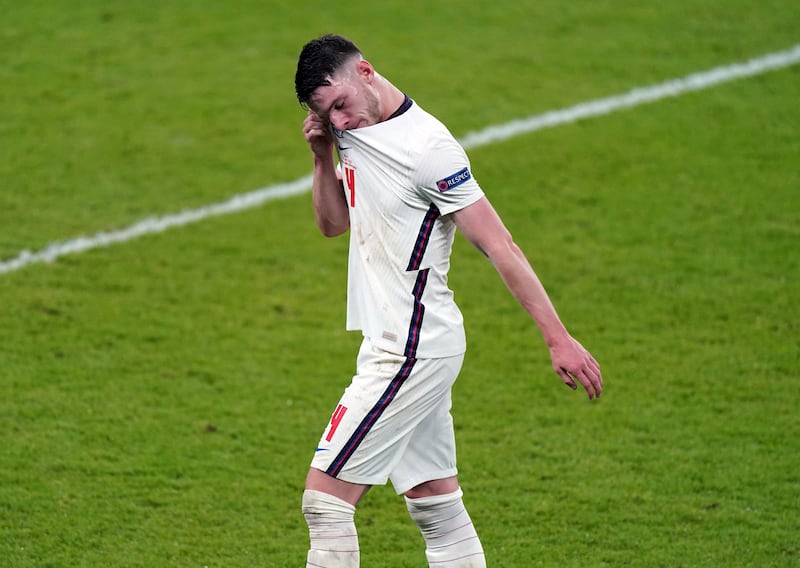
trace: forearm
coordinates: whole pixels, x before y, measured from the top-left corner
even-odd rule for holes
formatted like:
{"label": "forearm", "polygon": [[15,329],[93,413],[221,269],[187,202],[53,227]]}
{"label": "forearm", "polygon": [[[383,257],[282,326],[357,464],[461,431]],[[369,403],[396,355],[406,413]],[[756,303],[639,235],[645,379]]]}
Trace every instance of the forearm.
{"label": "forearm", "polygon": [[315,155],[314,160],[314,168],[312,190],[312,199],[316,222],[321,232],[326,236],[332,237],[344,233],[349,227],[349,214],[348,207],[343,190],[342,182],[335,167],[332,156],[321,158]]}
{"label": "forearm", "polygon": [[524,254],[514,242],[510,234],[485,197],[475,203],[453,214],[456,225],[474,245],[488,257],[497,270],[510,292],[531,317],[539,328],[549,349],[554,370],[565,384],[575,389],[577,380],[584,386],[590,399],[601,394],[602,388],[602,378],[599,365],[589,352],[569,334],[559,317],[541,282]]}
{"label": "forearm", "polygon": [[568,337],[568,333],[560,319],[544,287],[524,254],[509,236],[501,245],[486,253],[510,292],[535,322],[540,330],[547,345],[552,347]]}
{"label": "forearm", "polygon": [[330,124],[309,109],[303,124],[303,133],[312,153],[314,165],[312,187],[312,200],[316,223],[323,234],[330,237],[340,235],[349,229],[349,213],[343,190],[341,179],[334,164],[333,151],[334,146]]}
{"label": "forearm", "polygon": [[485,196],[473,204],[453,214],[456,225],[462,232],[494,265],[510,292],[536,323],[549,348],[568,337],[567,332],[560,320],[543,286],[523,252],[515,243],[512,237]]}

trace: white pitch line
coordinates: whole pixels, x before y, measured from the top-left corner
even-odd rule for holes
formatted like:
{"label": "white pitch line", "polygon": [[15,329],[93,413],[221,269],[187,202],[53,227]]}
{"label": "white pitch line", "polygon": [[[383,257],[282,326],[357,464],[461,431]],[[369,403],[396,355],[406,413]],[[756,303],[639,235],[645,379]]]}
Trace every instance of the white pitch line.
{"label": "white pitch line", "polygon": [[[768,72],[800,63],[800,44],[786,50],[670,80],[649,87],[637,88],[622,94],[581,103],[567,108],[515,120],[468,134],[459,140],[466,150],[510,139],[527,133],[625,109],[691,92],[703,90],[719,84]],[[226,201],[177,213],[143,219],[121,230],[99,232],[94,235],[55,242],[36,252],[24,250],[11,259],[0,262],[0,274],[13,272],[35,263],[51,262],[63,256],[132,240],[139,237],[198,222],[205,219],[254,208],[270,201],[304,193],[310,190],[312,178],[311,173],[294,181],[270,186],[234,196]]]}
{"label": "white pitch line", "polygon": [[52,243],[40,251],[32,252],[25,250],[12,259],[0,263],[0,274],[14,271],[34,263],[51,262],[62,256],[129,241],[145,235],[161,232],[171,228],[187,225],[209,218],[237,212],[256,207],[266,202],[306,192],[311,188],[312,174],[291,182],[275,185],[235,196],[226,201],[194,209],[157,217],[147,217],[121,230],[100,232],[90,237],[79,237],[74,239]]}
{"label": "white pitch line", "polygon": [[695,73],[648,87],[637,88],[622,94],[581,103],[571,107],[512,121],[501,125],[488,127],[478,132],[469,134],[460,140],[464,148],[472,148],[506,140],[519,135],[546,128],[573,122],[586,118],[598,116],[695,91],[699,91],[723,83],[768,72],[800,63],[800,43],[787,50],[701,72]]}

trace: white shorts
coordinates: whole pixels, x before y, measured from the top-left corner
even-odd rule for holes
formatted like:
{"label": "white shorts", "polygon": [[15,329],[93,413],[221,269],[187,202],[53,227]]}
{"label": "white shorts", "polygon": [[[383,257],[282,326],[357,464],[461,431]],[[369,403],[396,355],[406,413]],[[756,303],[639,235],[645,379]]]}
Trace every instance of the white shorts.
{"label": "white shorts", "polygon": [[451,388],[460,370],[465,355],[434,359],[411,359],[377,349],[366,338],[360,348],[357,361],[357,373],[341,398],[319,443],[310,466],[344,481],[368,485],[384,485],[390,478],[397,494],[402,494],[423,482],[457,475],[454,428],[451,414]]}

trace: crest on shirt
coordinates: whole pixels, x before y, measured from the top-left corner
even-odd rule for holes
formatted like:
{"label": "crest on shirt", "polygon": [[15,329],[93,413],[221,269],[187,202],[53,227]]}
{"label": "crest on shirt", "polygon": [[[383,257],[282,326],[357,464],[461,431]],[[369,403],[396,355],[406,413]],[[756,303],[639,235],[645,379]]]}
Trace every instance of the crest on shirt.
{"label": "crest on shirt", "polygon": [[445,192],[471,179],[471,174],[468,168],[465,167],[452,175],[436,182],[437,188],[440,192]]}

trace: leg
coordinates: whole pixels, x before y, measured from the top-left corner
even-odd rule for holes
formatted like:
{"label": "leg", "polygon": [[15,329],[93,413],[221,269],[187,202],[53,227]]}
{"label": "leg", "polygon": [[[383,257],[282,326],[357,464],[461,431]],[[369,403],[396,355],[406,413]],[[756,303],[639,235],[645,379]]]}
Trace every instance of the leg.
{"label": "leg", "polygon": [[309,528],[310,548],[307,558],[307,568],[357,568],[359,564],[359,549],[357,533],[354,521],[355,506],[370,486],[349,483],[333,478],[318,470],[311,468],[306,481],[306,489],[303,495],[303,513]]}
{"label": "leg", "polygon": [[[450,415],[450,390],[464,356],[443,359],[415,360],[376,349],[366,339],[359,353],[356,375],[340,400],[317,447],[306,482],[303,507],[311,538],[307,567],[358,567],[358,543],[354,521],[355,507],[371,485],[384,484],[390,477],[398,493],[403,494],[419,486],[420,496],[458,490],[457,481],[443,489],[429,479],[446,479],[456,474],[454,439]],[[444,434],[442,444],[434,434],[437,430]]]}
{"label": "leg", "polygon": [[415,487],[404,494],[410,515],[419,527],[426,543],[426,556],[430,567],[465,568],[485,568],[486,564],[482,547],[472,522],[463,504],[461,492],[456,476],[444,479],[429,481]]}
{"label": "leg", "polygon": [[[326,472],[369,411],[370,387],[379,391],[372,396],[377,400],[380,396],[379,387],[373,387],[369,381],[356,375],[340,401],[319,443],[306,479],[302,510],[309,529],[310,545],[307,558],[307,568],[355,568],[359,566],[359,549],[357,532],[354,520],[355,507],[371,485],[344,481]],[[359,354],[358,365],[359,371],[370,362],[370,352],[365,341]],[[358,471],[354,474],[359,481],[365,481],[363,472]]]}
{"label": "leg", "polygon": [[415,499],[453,493],[459,490],[458,478],[454,476],[448,478],[432,480],[418,485],[405,493],[404,496],[410,499]]}
{"label": "leg", "polygon": [[353,506],[356,506],[365,493],[369,490],[370,486],[354,483],[347,482],[333,477],[313,467],[310,468],[306,479],[305,490],[315,490],[332,495],[348,503]]}

